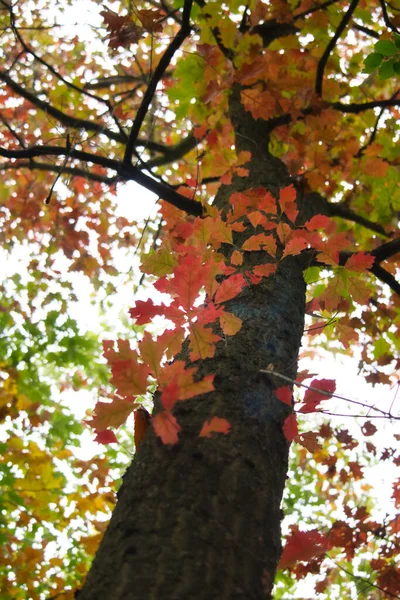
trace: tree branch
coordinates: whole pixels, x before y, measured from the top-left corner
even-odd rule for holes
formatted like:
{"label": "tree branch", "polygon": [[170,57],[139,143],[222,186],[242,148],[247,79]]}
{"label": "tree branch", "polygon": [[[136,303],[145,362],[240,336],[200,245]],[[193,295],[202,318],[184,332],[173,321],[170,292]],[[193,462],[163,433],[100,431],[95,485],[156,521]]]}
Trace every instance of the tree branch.
{"label": "tree branch", "polygon": [[375,256],[375,264],[386,260],[391,257],[400,252],[400,237],[397,238],[386,243],[371,251],[371,255]]}
{"label": "tree branch", "polygon": [[360,0],[352,0],[352,1],[347,11],[343,17],[334,35],[328,44],[318,63],[316,75],[315,91],[318,96],[322,96],[323,80],[324,71],[325,67],[330,55],[342,33],[346,27],[350,20],[352,15],[358,4]]}
{"label": "tree branch", "polygon": [[162,78],[171,61],[173,56],[190,33],[190,14],[193,0],[185,0],[183,9],[182,24],[181,28],[165,51],[159,62],[149,83],[140,106],[138,110],[130,132],[128,141],[126,147],[123,161],[126,165],[131,163],[133,151],[135,147],[139,133],[141,127],[145,118],[159,82]]}
{"label": "tree branch", "polygon": [[201,203],[190,199],[178,193],[170,187],[156,180],[142,172],[139,168],[130,164],[127,165],[117,160],[104,156],[70,148],[54,146],[44,146],[35,146],[21,150],[11,150],[0,147],[0,156],[10,159],[30,159],[39,156],[68,156],[84,162],[96,164],[116,172],[119,180],[127,181],[131,180],[136,182],[157,195],[162,199],[189,214],[196,216],[201,216],[203,212]]}
{"label": "tree branch", "polygon": [[349,208],[344,205],[339,203],[335,204],[328,203],[329,207],[330,216],[336,216],[363,226],[368,229],[386,237],[389,237],[384,228],[381,224],[372,221],[356,213]]}
{"label": "tree branch", "polygon": [[399,96],[399,91],[397,91],[395,97],[391,97],[390,99],[376,100],[363,103],[358,103],[344,104],[340,102],[329,103],[329,106],[344,113],[357,114],[369,109],[384,107],[400,106],[400,98],[396,97]]}
{"label": "tree branch", "polygon": [[143,146],[147,150],[152,150],[163,154],[163,156],[157,157],[141,164],[137,166],[142,170],[144,169],[149,170],[155,167],[166,165],[181,158],[197,146],[201,140],[199,140],[192,135],[189,135],[180,142],[172,146],[166,146],[153,141],[137,140],[137,147]]}
{"label": "tree branch", "polygon": [[38,98],[35,94],[29,91],[17,83],[4,71],[0,69],[0,80],[7,84],[13,91],[30,102],[35,106],[47,114],[52,116],[58,120],[64,125],[76,129],[83,129],[88,132],[92,132],[104,135],[109,139],[121,143],[126,143],[126,138],[119,133],[111,131],[106,127],[94,122],[88,120],[75,117],[69,115],[56,108],[47,102]]}
{"label": "tree branch", "polygon": [[21,35],[16,24],[15,17],[11,5],[10,8],[10,18],[11,28],[15,36],[27,54],[29,54],[40,64],[52,73],[58,80],[63,82],[67,87],[76,91],[79,93],[87,96],[106,106],[111,117],[113,119],[121,134],[123,136],[127,139],[127,137],[118,120],[113,114],[113,107],[109,101],[88,91],[85,89],[67,80],[51,65],[34,51],[25,41]]}
{"label": "tree branch", "polygon": [[393,31],[398,33],[398,29],[396,27],[391,21],[388,15],[386,7],[385,0],[380,0],[380,4],[382,9],[383,18],[386,26],[387,26],[387,28]]}
{"label": "tree branch", "polygon": [[395,278],[395,277],[378,264],[377,265],[373,265],[369,271],[374,274],[376,278],[377,278],[390,287],[393,292],[400,296],[400,284]]}
{"label": "tree branch", "polygon": [[[0,171],[15,170],[26,168],[31,170],[35,170],[55,173],[59,173],[60,166],[52,163],[44,163],[31,160],[24,161],[22,160],[17,162],[12,162],[0,163]],[[104,176],[78,167],[70,166],[65,166],[63,169],[63,174],[68,174],[73,176],[82,177],[89,180],[106,184],[111,186],[118,180],[118,176],[110,177]]]}

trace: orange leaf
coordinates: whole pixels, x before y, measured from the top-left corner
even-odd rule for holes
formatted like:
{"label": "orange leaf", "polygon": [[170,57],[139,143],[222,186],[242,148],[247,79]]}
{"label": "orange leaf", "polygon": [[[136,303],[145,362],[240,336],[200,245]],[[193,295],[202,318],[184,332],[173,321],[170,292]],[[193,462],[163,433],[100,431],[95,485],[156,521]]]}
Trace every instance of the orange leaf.
{"label": "orange leaf", "polygon": [[151,418],[149,412],[143,407],[139,407],[134,413],[134,434],[136,450],[138,448],[149,426]]}
{"label": "orange leaf", "polygon": [[127,419],[130,414],[138,405],[125,399],[114,396],[112,402],[97,402],[94,410],[95,414],[91,420],[85,422],[97,431],[102,431],[110,427],[114,427],[117,428],[127,421]]}
{"label": "orange leaf", "polygon": [[254,235],[247,239],[242,246],[242,250],[249,251],[256,251],[263,250],[273,256],[275,256],[276,252],[276,243],[275,238],[271,235],[262,233],[260,234]]}
{"label": "orange leaf", "polygon": [[164,444],[168,444],[175,445],[178,441],[178,434],[181,429],[175,418],[170,411],[164,410],[153,417],[151,421],[156,434],[161,439]]}
{"label": "orange leaf", "polygon": [[225,419],[217,417],[213,417],[210,421],[205,421],[200,432],[199,437],[212,437],[211,433],[219,433],[228,434],[231,428],[230,423]]}
{"label": "orange leaf", "polygon": [[210,328],[196,322],[191,324],[190,329],[190,357],[192,361],[200,359],[210,358],[214,357],[216,344],[221,339],[219,335],[214,334],[211,328]]}
{"label": "orange leaf", "polygon": [[226,311],[224,311],[220,317],[220,322],[221,328],[224,334],[232,336],[235,335],[241,329],[242,323],[241,319],[233,314]]}
{"label": "orange leaf", "polygon": [[231,276],[222,282],[219,286],[216,292],[214,301],[216,304],[220,304],[229,300],[237,296],[247,284],[242,274],[238,273]]}
{"label": "orange leaf", "polygon": [[300,254],[304,250],[308,248],[308,242],[306,239],[299,237],[290,240],[285,247],[284,251],[283,256],[294,255]]}

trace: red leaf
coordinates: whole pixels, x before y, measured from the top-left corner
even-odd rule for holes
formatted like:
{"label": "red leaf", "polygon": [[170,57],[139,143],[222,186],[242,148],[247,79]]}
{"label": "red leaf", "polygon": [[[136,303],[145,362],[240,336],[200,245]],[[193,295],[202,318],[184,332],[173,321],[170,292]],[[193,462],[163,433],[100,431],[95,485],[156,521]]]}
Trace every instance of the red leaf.
{"label": "red leaf", "polygon": [[119,442],[118,441],[113,431],[107,430],[103,430],[105,431],[98,432],[94,440],[95,441],[102,444],[115,443]]}
{"label": "red leaf", "polygon": [[375,257],[369,254],[362,252],[353,254],[345,263],[345,268],[357,272],[361,272],[371,268],[375,260]]}
{"label": "red leaf", "polygon": [[290,221],[293,223],[295,222],[299,211],[298,212],[297,206],[295,201],[296,197],[296,191],[293,185],[290,185],[280,190],[279,201],[282,212],[284,212]]}
{"label": "red leaf", "polygon": [[272,274],[276,272],[276,264],[275,264],[267,263],[269,264],[257,265],[253,268],[253,273],[258,277],[267,277]]}
{"label": "red leaf", "polygon": [[219,433],[228,434],[231,428],[230,423],[225,419],[217,417],[213,417],[210,421],[205,421],[200,432],[199,437],[211,437],[211,433]]}
{"label": "red leaf", "polygon": [[236,274],[232,275],[221,283],[216,292],[214,302],[218,304],[225,302],[237,296],[247,284],[243,276],[240,272]]}
{"label": "red leaf", "polygon": [[316,389],[307,389],[304,396],[303,403],[318,403],[323,400],[328,400],[334,392],[336,388],[336,381],[328,379],[315,379],[311,381],[310,387]]}
{"label": "red leaf", "polygon": [[299,531],[297,527],[295,526],[292,531],[291,535],[287,538],[286,542],[279,565],[282,570],[293,565],[299,561],[307,562],[325,552],[329,546],[328,540],[316,530],[305,532]]}
{"label": "red leaf", "polygon": [[154,316],[163,314],[165,306],[159,305],[155,305],[151,299],[145,301],[137,300],[134,307],[128,310],[131,317],[135,319],[137,324],[141,325],[149,323],[154,317]]}
{"label": "red leaf", "polygon": [[307,249],[309,244],[307,239],[301,237],[297,237],[290,240],[286,245],[284,251],[283,256],[294,255],[300,254],[303,250]]}
{"label": "red leaf", "polygon": [[287,440],[291,443],[293,440],[298,434],[297,418],[295,414],[290,414],[285,420],[283,426],[283,431],[285,436]]}
{"label": "red leaf", "polygon": [[164,410],[152,418],[152,424],[156,434],[161,439],[164,444],[168,444],[175,445],[178,441],[178,434],[181,429],[175,418],[170,411]]}
{"label": "red leaf", "polygon": [[284,386],[275,390],[275,395],[281,402],[285,403],[291,407],[292,405],[292,391],[290,387],[288,386]]}

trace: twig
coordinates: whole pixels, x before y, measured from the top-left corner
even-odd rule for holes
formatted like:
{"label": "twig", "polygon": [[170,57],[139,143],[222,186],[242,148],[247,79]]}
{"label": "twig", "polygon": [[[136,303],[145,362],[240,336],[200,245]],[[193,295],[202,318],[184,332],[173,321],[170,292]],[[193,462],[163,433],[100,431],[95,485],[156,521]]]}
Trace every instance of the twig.
{"label": "twig", "polygon": [[[341,400],[360,406],[364,408],[371,408],[367,404],[354,400],[347,398],[343,396],[332,393],[304,384],[275,371],[269,369],[267,370],[260,369],[260,372],[269,375],[271,375],[295,385],[317,392],[322,395],[327,397],[327,399],[332,397]],[[375,411],[389,418],[396,418],[382,410],[377,408],[374,408]]]}

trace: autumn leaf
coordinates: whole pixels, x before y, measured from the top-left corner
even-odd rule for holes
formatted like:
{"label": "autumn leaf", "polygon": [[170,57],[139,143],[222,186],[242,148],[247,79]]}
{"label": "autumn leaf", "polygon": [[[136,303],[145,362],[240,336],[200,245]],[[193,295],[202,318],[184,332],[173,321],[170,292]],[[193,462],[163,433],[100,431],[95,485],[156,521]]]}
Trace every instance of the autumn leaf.
{"label": "autumn leaf", "polygon": [[304,250],[308,248],[308,240],[300,237],[295,238],[291,238],[285,246],[283,256],[295,255],[300,254]]}
{"label": "autumn leaf", "polygon": [[306,413],[315,412],[320,402],[329,399],[336,389],[336,384],[335,380],[323,379],[313,379],[309,387],[314,389],[307,389],[302,401],[302,405],[297,411],[301,413]]}
{"label": "autumn leaf", "polygon": [[277,268],[276,264],[275,264],[267,263],[269,264],[257,265],[253,268],[253,273],[258,277],[267,277],[276,272],[276,268]]}
{"label": "autumn leaf", "polygon": [[136,450],[138,448],[150,424],[151,420],[150,414],[145,408],[140,406],[134,413],[134,434]]}
{"label": "autumn leaf", "polygon": [[271,235],[262,233],[260,234],[254,235],[249,238],[244,242],[242,246],[242,250],[249,251],[257,251],[262,250],[266,252],[272,256],[276,256],[276,242],[275,238]]}
{"label": "autumn leaf", "polygon": [[219,335],[214,334],[211,328],[210,328],[196,322],[191,324],[190,329],[190,356],[192,361],[200,359],[211,358],[214,356],[216,348],[216,343],[221,339]]}
{"label": "autumn leaf", "polygon": [[200,432],[199,437],[206,437],[211,438],[213,433],[219,433],[228,434],[231,428],[230,423],[225,419],[217,417],[213,417],[210,421],[205,421]]}
{"label": "autumn leaf", "polygon": [[155,251],[154,250],[147,254],[142,256],[142,260],[140,268],[142,272],[160,277],[172,273],[177,263],[176,257],[167,246]]}
{"label": "autumn leaf", "polygon": [[113,431],[107,430],[103,430],[105,431],[100,431],[96,433],[96,436],[92,439],[97,442],[102,444],[117,443],[118,441]]}
{"label": "autumn leaf", "polygon": [[325,552],[329,547],[329,543],[326,537],[324,536],[315,529],[310,531],[300,531],[297,526],[294,526],[290,535],[286,539],[286,541],[278,568],[283,570],[294,565],[297,561],[307,562]]}
{"label": "autumn leaf", "polygon": [[111,48],[116,49],[120,46],[125,48],[129,47],[131,43],[137,43],[143,34],[143,29],[133,22],[129,16],[121,16],[109,9],[106,9],[100,12],[108,29],[108,33],[107,37]]}
{"label": "autumn leaf", "polygon": [[247,284],[244,277],[241,273],[237,273],[224,280],[219,286],[215,294],[214,301],[217,305],[225,302],[237,296]]}
{"label": "autumn leaf", "polygon": [[220,322],[221,328],[224,334],[230,336],[236,335],[236,334],[241,328],[242,324],[242,320],[238,317],[233,314],[226,311],[223,311],[220,317]]}
{"label": "autumn leaf", "polygon": [[149,332],[145,332],[142,339],[138,344],[140,354],[141,358],[148,368],[150,373],[157,379],[161,367],[161,363],[165,348],[163,341],[165,342],[166,338],[154,340]]}
{"label": "autumn leaf", "polygon": [[308,231],[312,231],[320,229],[326,230],[330,226],[331,222],[330,218],[324,215],[318,214],[320,215],[316,215],[304,224],[304,226]]}
{"label": "autumn leaf", "polygon": [[124,423],[125,423],[129,415],[139,406],[131,401],[114,396],[111,402],[97,402],[94,411],[94,417],[90,420],[84,421],[97,431],[102,431],[110,427],[118,428]]}
{"label": "autumn leaf", "polygon": [[375,257],[369,254],[362,252],[358,252],[360,253],[355,253],[346,261],[345,266],[346,269],[357,272],[362,272],[366,270],[371,268],[375,261]]}
{"label": "autumn leaf", "polygon": [[274,392],[276,397],[282,402],[288,405],[288,406],[292,406],[292,400],[293,394],[291,388],[288,386],[282,386],[284,387],[277,388]]}
{"label": "autumn leaf", "polygon": [[165,12],[159,9],[142,9],[137,11],[137,15],[142,24],[144,29],[151,33],[163,32],[163,27],[161,22],[165,17]]}
{"label": "autumn leaf", "polygon": [[310,431],[306,432],[299,433],[293,440],[298,443],[304,447],[310,452],[314,453],[322,447],[318,441],[319,433]]}
{"label": "autumn leaf", "polygon": [[280,190],[279,199],[279,203],[282,211],[288,218],[292,223],[295,223],[298,213],[298,209],[295,201],[297,193],[293,185],[290,185]]}
{"label": "autumn leaf", "polygon": [[289,442],[290,443],[292,442],[294,438],[298,435],[298,430],[297,419],[296,414],[290,414],[285,420],[283,426],[283,431],[286,438]]}
{"label": "autumn leaf", "polygon": [[178,441],[178,435],[181,430],[180,426],[171,412],[167,410],[162,411],[152,418],[151,422],[155,432],[158,437],[160,437],[163,444],[170,445],[175,445]]}

